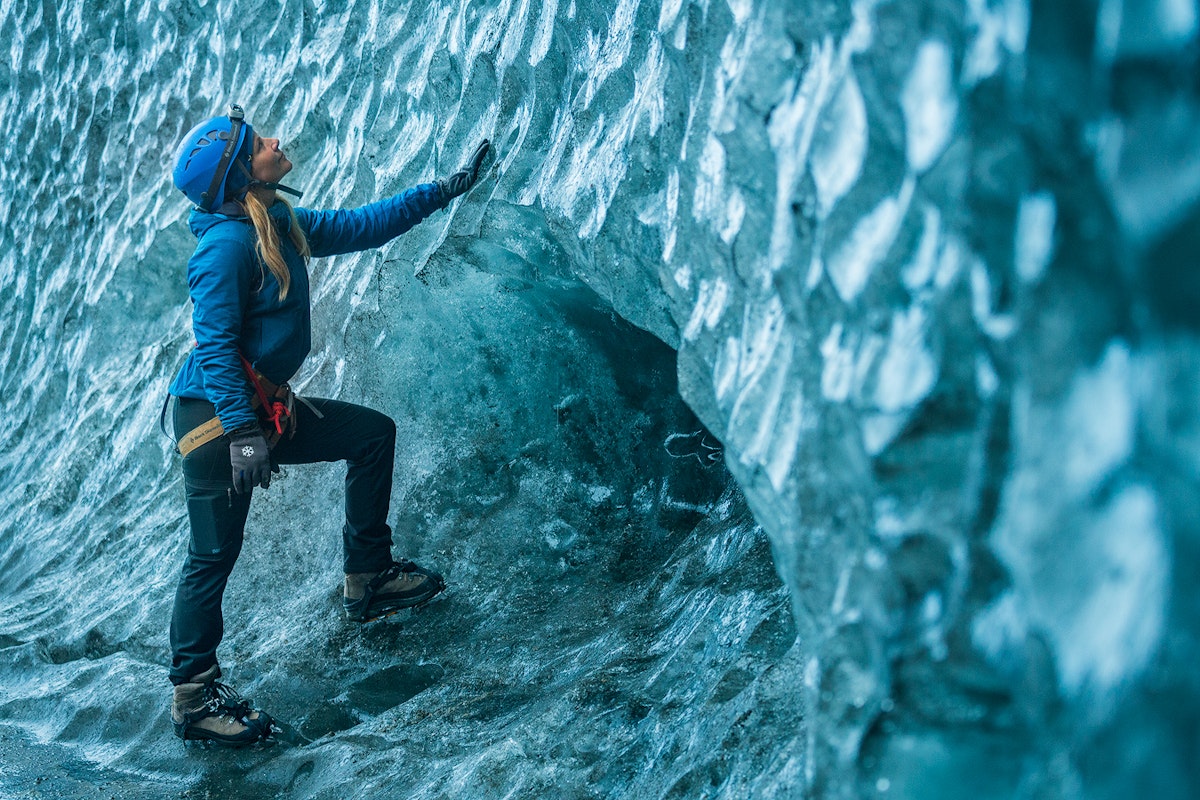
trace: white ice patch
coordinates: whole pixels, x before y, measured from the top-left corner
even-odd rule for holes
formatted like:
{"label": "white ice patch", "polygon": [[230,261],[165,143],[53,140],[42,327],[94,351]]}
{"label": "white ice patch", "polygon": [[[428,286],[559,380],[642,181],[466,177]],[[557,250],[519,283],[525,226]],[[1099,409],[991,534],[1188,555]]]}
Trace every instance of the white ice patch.
{"label": "white ice patch", "polygon": [[816,129],[809,158],[811,174],[816,186],[821,218],[826,217],[835,204],[847,193],[860,177],[867,149],[867,116],[863,98],[853,71],[848,71],[831,102],[824,109]]}
{"label": "white ice patch", "polygon": [[1067,426],[1063,468],[1066,487],[1080,495],[1088,493],[1103,479],[1132,455],[1135,434],[1136,410],[1132,390],[1132,370],[1129,351],[1123,344],[1112,343],[1099,364],[1091,373],[1081,373],[1076,377],[1064,411]]}
{"label": "white ice patch", "polygon": [[824,362],[822,373],[822,397],[831,402],[843,402],[851,399],[860,403],[863,399],[863,390],[878,355],[884,344],[883,337],[873,334],[863,337],[854,332],[846,333],[841,323],[835,323],[820,347]]}
{"label": "white ice patch", "polygon": [[934,286],[939,289],[946,289],[953,283],[961,270],[964,260],[964,251],[965,247],[957,238],[947,236],[943,243],[937,264],[937,270],[934,276]]}
{"label": "white ice patch", "polygon": [[886,255],[896,238],[913,193],[915,183],[910,178],[905,180],[897,197],[886,197],[869,213],[861,219],[826,264],[829,276],[843,302],[850,304],[858,297],[868,281],[873,270]]}
{"label": "white ice patch", "polygon": [[[1016,56],[1024,52],[1028,35],[1029,23],[1028,0],[967,0],[967,16],[968,28],[974,30],[974,36],[964,57],[961,80],[964,86],[968,88],[993,75],[999,70],[1004,57],[1003,49]],[[1103,29],[1102,20],[1097,28]],[[1102,0],[1102,6],[1109,4]],[[1123,0],[1113,0],[1118,4]]]}
{"label": "white ice patch", "polygon": [[902,503],[895,496],[884,496],[877,498],[874,504],[875,531],[879,538],[898,541],[918,532],[927,530],[928,522],[924,510],[907,502]]}
{"label": "white ice patch", "polygon": [[895,313],[887,343],[875,374],[873,405],[880,412],[864,419],[862,426],[865,448],[872,456],[880,453],[901,431],[911,415],[912,410],[926,397],[935,385],[939,372],[939,363],[925,342],[928,325],[926,311],[919,305]]}
{"label": "white ice patch", "polygon": [[718,229],[720,237],[727,245],[732,244],[740,230],[744,220],[746,211],[746,204],[742,192],[735,187],[729,194],[722,226]]}
{"label": "white ice patch", "polygon": [[612,487],[602,486],[589,486],[588,489],[589,500],[593,505],[597,505],[609,499],[614,493]]}
{"label": "white ice patch", "polygon": [[572,393],[563,397],[563,398],[551,408],[557,413],[561,413],[567,411],[574,405],[578,403],[582,400],[582,396],[576,393]]}
{"label": "white ice patch", "polygon": [[673,280],[679,288],[686,290],[690,289],[692,280],[692,270],[690,266],[686,264],[682,264],[673,272]]}
{"label": "white ice patch", "polygon": [[812,427],[806,413],[802,390],[798,386],[791,389],[790,396],[786,398],[780,415],[776,422],[771,439],[769,452],[764,461],[764,467],[776,493],[782,493],[787,477],[791,471],[803,432]]}
{"label": "white ice patch", "polygon": [[558,6],[558,0],[543,0],[540,14],[532,42],[530,47],[529,64],[535,67],[542,61],[549,52]]}
{"label": "white ice patch", "polygon": [[1125,131],[1122,121],[1119,117],[1109,114],[1092,121],[1086,128],[1087,139],[1095,154],[1095,170],[1101,181],[1110,186],[1114,184],[1119,174]]}
{"label": "white ice patch", "polygon": [[1028,283],[1037,282],[1043,277],[1053,254],[1054,244],[1054,230],[1056,218],[1056,204],[1053,196],[1046,191],[1022,197],[1019,208],[1015,236],[1015,265],[1018,276]]}
{"label": "white ice patch", "polygon": [[751,378],[765,369],[779,344],[784,328],[784,314],[782,302],[778,295],[772,295],[760,306],[746,306],[743,323],[742,349],[739,361],[738,380],[747,383]]}
{"label": "white ice patch", "polygon": [[803,682],[806,688],[812,691],[816,691],[820,686],[820,677],[821,673],[819,657],[813,656],[808,661],[805,666],[803,677]]}
{"label": "white ice patch", "polygon": [[[672,168],[668,176],[667,185],[654,199],[647,203],[638,214],[639,221],[647,225],[659,227],[662,232],[663,240],[662,261],[670,262],[675,247],[677,235],[677,219],[679,195],[679,174],[677,168]],[[681,266],[676,272],[678,283],[678,273],[687,267]],[[688,285],[678,284],[686,289]]]}
{"label": "white ice patch", "polygon": [[344,383],[346,368],[346,359],[339,357],[334,361],[334,376],[332,382],[331,396],[335,397],[340,395]]}
{"label": "white ice patch", "polygon": [[1196,0],[1158,0],[1157,6],[1158,12],[1157,27],[1174,41],[1185,42],[1191,39],[1196,35],[1198,22]]}
{"label": "white ice patch", "polygon": [[677,232],[677,219],[679,199],[680,183],[678,169],[673,168],[669,174],[666,201],[666,232],[664,236],[664,242],[662,256],[663,262],[669,262],[673,254],[676,242]]}
{"label": "white ice patch", "polygon": [[728,6],[733,15],[736,25],[740,27],[748,20],[753,9],[753,0],[725,0]]}
{"label": "white ice patch", "polygon": [[745,215],[746,205],[739,189],[726,187],[726,150],[714,134],[707,137],[700,161],[693,201],[693,216],[698,221],[707,222],[727,244],[732,242],[740,230]]}
{"label": "white ice patch", "polygon": [[976,386],[980,395],[985,398],[991,397],[1000,386],[1000,378],[990,360],[986,355],[981,352],[976,357],[975,366]]}
{"label": "white ice patch", "polygon": [[[1113,342],[1095,368],[1078,375],[1061,405],[1036,400],[1028,388],[1016,393],[1013,404],[1018,463],[1007,484],[1004,516],[994,538],[996,550],[1009,566],[1021,604],[1029,610],[1030,627],[1044,629],[1053,648],[1060,680],[1067,693],[1094,696],[1093,709],[1104,714],[1110,706],[1104,696],[1121,684],[1135,678],[1153,656],[1163,630],[1170,559],[1160,525],[1158,501],[1150,487],[1116,481],[1133,454],[1137,411],[1133,396],[1134,371],[1126,345]],[[1107,495],[1097,489],[1111,487]]]}
{"label": "white ice patch", "polygon": [[724,148],[716,137],[710,134],[705,141],[704,148],[697,166],[696,185],[693,197],[693,215],[697,222],[709,221],[718,226],[725,199],[724,192],[726,154]]}
{"label": "white ice patch", "polygon": [[517,201],[522,205],[531,205],[540,197],[543,203],[551,202],[568,212],[575,196],[578,192],[577,181],[563,162],[566,150],[574,137],[578,135],[575,129],[575,119],[571,111],[560,107],[555,112],[555,117],[551,125],[550,144],[545,150],[541,173],[536,183],[529,185]]}
{"label": "white ice patch", "polygon": [[875,395],[876,405],[881,411],[894,412],[909,410],[926,397],[934,385],[938,374],[938,364],[926,345],[925,336],[927,325],[925,312],[918,306],[896,313],[892,321],[891,335],[879,366]]}
{"label": "white ice patch", "polygon": [[843,327],[841,323],[835,323],[831,328],[830,332],[819,347],[824,361],[822,376],[822,396],[827,400],[833,402],[842,402],[848,398],[852,387],[854,354],[850,348],[842,346],[841,342]]}
{"label": "white ice patch", "polygon": [[939,621],[943,615],[944,611],[944,604],[940,593],[936,592],[930,592],[924,599],[921,607],[920,614],[924,622],[928,624],[933,624]]}
{"label": "white ice patch", "polygon": [[1012,335],[1016,328],[1016,321],[1010,313],[994,313],[991,307],[991,283],[985,264],[977,258],[972,264],[970,276],[970,284],[972,292],[972,307],[974,318],[984,332],[993,339],[1002,340]]}
{"label": "white ice patch", "polygon": [[660,7],[660,14],[657,29],[659,34],[665,36],[670,30],[675,23],[678,15],[683,5],[683,0],[665,0]]}
{"label": "white ice patch", "polygon": [[[528,20],[530,0],[520,0],[516,8],[508,10],[505,32],[501,41],[496,61],[497,72],[502,72],[517,59],[528,27]],[[555,4],[552,0],[550,9],[543,8],[542,13],[543,18],[549,11],[552,23]],[[544,23],[539,18],[539,27]]]}
{"label": "white ice patch", "polygon": [[906,123],[906,149],[909,166],[916,173],[922,173],[934,164],[949,142],[958,110],[958,100],[952,76],[952,58],[948,46],[942,41],[934,39],[923,43],[917,53],[913,67],[902,91],[901,101]]}
{"label": "white ice patch", "polygon": [[864,417],[860,425],[864,450],[872,457],[879,455],[899,434],[908,418],[905,414],[885,412]]}
{"label": "white ice patch", "polygon": [[[737,396],[729,415],[728,436],[740,453],[740,461],[747,465],[758,465],[764,467],[777,492],[782,489],[796,452],[800,435],[806,423],[802,399],[803,387],[791,368],[795,347],[793,340],[782,328],[782,310],[779,306],[779,316],[772,315],[745,325],[746,339],[753,343],[742,356],[739,371],[742,378]],[[771,303],[778,304],[777,297]]]}
{"label": "white ice patch", "polygon": [[1003,41],[1006,48],[1010,53],[1017,55],[1024,53],[1027,43],[1030,25],[1030,17],[1029,0],[1004,0],[1004,8]]}
{"label": "white ice patch", "polygon": [[728,305],[729,286],[723,279],[718,278],[711,280],[701,280],[699,288],[699,296],[683,335],[685,340],[692,341],[699,335],[702,327],[711,330],[720,320]]}
{"label": "white ice patch", "polygon": [[584,109],[589,107],[599,89],[607,79],[624,65],[631,52],[634,29],[634,19],[639,0],[618,0],[610,18],[608,28],[602,44],[595,39],[591,39],[585,60],[580,64],[581,70],[586,77],[580,95]]}
{"label": "white ice patch", "polygon": [[1003,661],[1007,655],[1018,652],[1027,634],[1027,613],[1022,607],[1016,595],[1009,590],[974,617],[971,623],[971,638],[976,647],[994,663]]}
{"label": "white ice patch", "polygon": [[714,392],[717,400],[722,402],[736,385],[739,368],[741,344],[737,337],[729,337],[725,340],[723,348],[717,353],[713,371]]}
{"label": "white ice patch", "polygon": [[846,600],[853,571],[853,564],[843,567],[839,575],[833,598],[831,602],[830,611],[831,615],[838,618],[846,609]]}
{"label": "white ice patch", "polygon": [[992,9],[986,0],[967,0],[967,13],[968,29],[974,29],[974,36],[964,58],[962,80],[965,86],[971,87],[994,74],[999,68],[1002,60],[1001,45],[1004,28],[1003,8]]}
{"label": "white ice patch", "polygon": [[671,43],[674,48],[681,51],[685,49],[687,42],[688,25],[686,16],[682,16],[678,20]]}
{"label": "white ice patch", "polygon": [[1089,555],[1095,562],[1084,572],[1070,571],[1091,582],[1074,599],[1073,613],[1058,618],[1054,626],[1057,634],[1059,671],[1064,687],[1073,692],[1089,686],[1104,693],[1141,671],[1153,655],[1162,634],[1165,618],[1166,588],[1169,578],[1169,559],[1157,521],[1158,511],[1154,496],[1146,487],[1132,486],[1116,497],[1082,537]]}
{"label": "white ice patch", "polygon": [[652,39],[645,58],[635,71],[634,97],[626,117],[627,121],[625,135],[627,144],[634,138],[643,119],[647,120],[646,125],[650,138],[656,137],[666,112],[666,99],[664,95],[665,76],[667,67],[661,43],[656,39]]}
{"label": "white ice patch", "polygon": [[784,100],[774,107],[770,115],[768,133],[775,155],[775,205],[767,271],[763,278],[769,282],[771,274],[791,264],[794,232],[791,204],[796,186],[809,164],[809,154],[821,110],[836,83],[835,46],[829,37],[812,48],[810,65],[798,83],[791,80],[783,92]]}
{"label": "white ice patch", "polygon": [[939,209],[931,204],[922,204],[921,209],[923,217],[922,235],[916,251],[910,261],[900,272],[905,285],[909,290],[915,292],[927,286],[933,279],[938,267],[938,247],[940,238],[941,216]]}

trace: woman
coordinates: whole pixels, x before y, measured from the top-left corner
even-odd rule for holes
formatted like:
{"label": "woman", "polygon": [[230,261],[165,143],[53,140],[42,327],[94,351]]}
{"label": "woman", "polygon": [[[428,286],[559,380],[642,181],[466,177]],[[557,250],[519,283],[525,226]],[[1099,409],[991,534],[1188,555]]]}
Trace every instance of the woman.
{"label": "woman", "polygon": [[442,576],[391,555],[391,531],[386,522],[390,499],[396,427],[389,417],[367,408],[333,400],[294,398],[285,383],[296,373],[311,347],[307,259],[379,247],[446,205],[473,185],[489,145],[485,139],[462,171],[356,210],[317,212],[289,206],[276,192],[300,193],[279,183],[293,167],[275,139],[259,137],[245,120],[243,110],[234,104],[228,116],[211,118],[188,132],[177,151],[173,182],[195,205],[188,222],[199,243],[187,266],[196,345],[169,388],[175,399],[174,424],[180,452],[192,536],[176,595],[170,631],[173,724],[178,736],[240,747],[269,736],[272,720],[223,684],[215,652],[223,634],[222,595],[243,542],[243,532],[254,487],[267,488],[277,464],[347,461],[344,543],[344,605],[348,616],[359,623],[427,601],[444,588]]}

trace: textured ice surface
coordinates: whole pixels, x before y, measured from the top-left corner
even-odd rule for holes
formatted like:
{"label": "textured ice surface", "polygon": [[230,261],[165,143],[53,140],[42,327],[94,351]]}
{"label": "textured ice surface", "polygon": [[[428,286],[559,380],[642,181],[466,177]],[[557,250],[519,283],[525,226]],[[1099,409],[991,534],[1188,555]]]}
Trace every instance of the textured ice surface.
{"label": "textured ice surface", "polygon": [[[1197,612],[1191,598],[1200,582],[1200,316],[1200,164],[1195,0],[950,0],[946,2],[675,0],[129,4],[0,4],[0,466],[0,720],[53,756],[66,751],[106,781],[250,797],[1195,797]],[[183,751],[168,731],[165,628],[187,532],[177,462],[155,429],[163,391],[188,348],[186,203],[168,184],[171,150],[183,131],[234,99],[260,131],[280,134],[311,207],[356,205],[454,169],[484,135],[496,153],[472,194],[380,251],[313,262],[315,350],[295,382],[302,392],[369,403],[396,417],[401,434],[393,506],[398,551],[443,569],[452,589],[432,606],[360,631],[340,621],[337,596],[339,468],[295,468],[254,501],[246,547],[229,589],[222,662],[231,680],[313,743],[244,753]],[[34,789],[31,766],[0,769],[0,794]]]}

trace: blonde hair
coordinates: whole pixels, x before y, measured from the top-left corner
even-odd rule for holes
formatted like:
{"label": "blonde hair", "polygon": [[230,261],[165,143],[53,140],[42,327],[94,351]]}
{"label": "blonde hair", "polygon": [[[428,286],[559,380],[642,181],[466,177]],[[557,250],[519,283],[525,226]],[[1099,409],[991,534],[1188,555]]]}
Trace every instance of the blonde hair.
{"label": "blonde hair", "polygon": [[[243,206],[255,229],[257,236],[256,250],[261,260],[276,278],[280,287],[279,300],[285,299],[290,288],[290,274],[280,248],[281,243],[279,233],[274,221],[268,212],[268,207],[252,190],[245,194]],[[280,198],[276,202],[281,202],[286,206],[290,219],[288,237],[301,258],[307,262],[311,254],[307,240],[293,209],[287,201]]]}

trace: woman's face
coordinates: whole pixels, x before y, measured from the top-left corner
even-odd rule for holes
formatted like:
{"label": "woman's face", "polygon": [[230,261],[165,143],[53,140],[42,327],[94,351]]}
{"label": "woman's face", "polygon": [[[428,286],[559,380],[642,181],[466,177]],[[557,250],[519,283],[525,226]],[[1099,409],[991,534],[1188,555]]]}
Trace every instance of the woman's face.
{"label": "woman's face", "polygon": [[291,170],[293,165],[280,148],[278,139],[261,137],[255,134],[251,163],[251,171],[254,178],[260,181],[271,183],[277,183]]}

